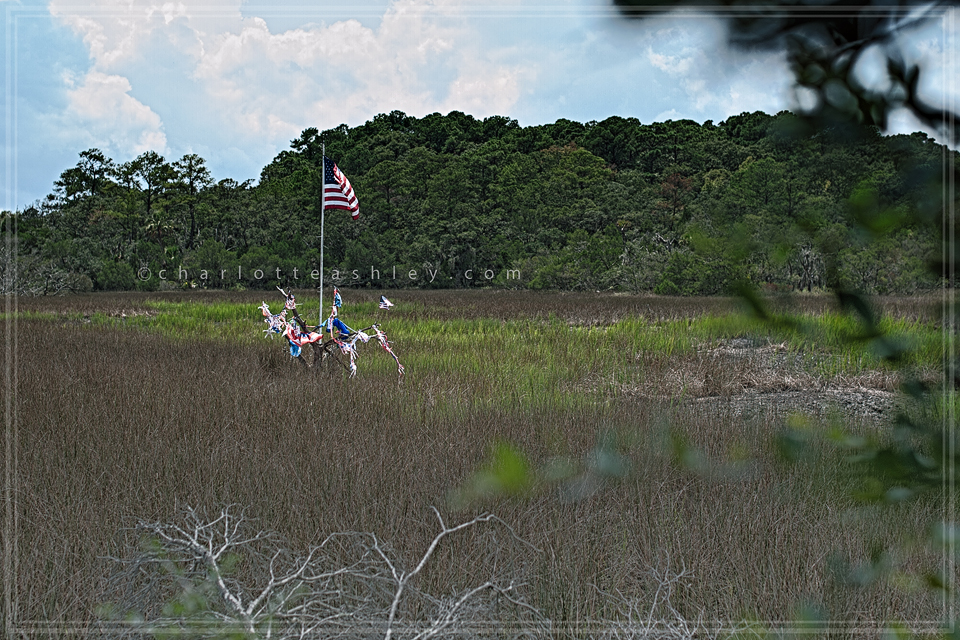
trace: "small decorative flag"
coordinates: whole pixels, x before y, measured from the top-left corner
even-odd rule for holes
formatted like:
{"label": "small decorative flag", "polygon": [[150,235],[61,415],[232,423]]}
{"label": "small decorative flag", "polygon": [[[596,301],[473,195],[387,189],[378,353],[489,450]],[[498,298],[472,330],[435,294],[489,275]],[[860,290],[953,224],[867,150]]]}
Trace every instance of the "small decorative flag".
{"label": "small decorative flag", "polygon": [[284,326],[286,323],[286,315],[287,311],[283,310],[280,314],[272,314],[269,309],[267,303],[263,302],[261,308],[264,318],[264,322],[268,324],[268,329],[264,330],[265,334],[270,335],[271,333],[276,334],[282,333]]}
{"label": "small decorative flag", "polygon": [[324,156],[324,209],[338,209],[350,211],[354,220],[359,218],[359,203],[350,182],[340,171],[334,162],[328,158]]}
{"label": "small decorative flag", "polygon": [[379,305],[379,309],[388,309],[394,305],[389,300],[384,297],[386,296],[381,295]]}
{"label": "small decorative flag", "polygon": [[322,342],[323,334],[315,332],[304,333],[299,330],[295,323],[285,323],[284,334],[290,344],[291,350],[291,355],[295,357],[299,356],[303,345],[310,344],[317,342]]}
{"label": "small decorative flag", "polygon": [[277,288],[285,298],[285,310],[295,310],[297,306],[294,295],[292,289],[288,292],[277,286]]}
{"label": "small decorative flag", "polygon": [[378,325],[373,325],[372,327],[379,342],[384,350],[388,352],[395,360],[398,366],[398,370],[399,378],[402,379],[404,374],[404,367],[400,362],[398,357],[393,350],[385,333],[380,329]]}
{"label": "small decorative flag", "polygon": [[[336,328],[341,335],[345,335],[354,334],[353,330],[346,325],[338,318],[333,317],[331,324],[333,328]],[[329,325],[327,328],[331,333],[332,331]]]}
{"label": "small decorative flag", "polygon": [[349,369],[351,378],[355,377],[357,370],[356,361],[358,354],[355,345],[355,340],[344,342],[337,340],[337,344],[340,346],[341,352],[349,356],[350,360],[350,365]]}
{"label": "small decorative flag", "polygon": [[340,294],[337,288],[334,288],[334,304],[337,308],[342,306],[342,299]]}

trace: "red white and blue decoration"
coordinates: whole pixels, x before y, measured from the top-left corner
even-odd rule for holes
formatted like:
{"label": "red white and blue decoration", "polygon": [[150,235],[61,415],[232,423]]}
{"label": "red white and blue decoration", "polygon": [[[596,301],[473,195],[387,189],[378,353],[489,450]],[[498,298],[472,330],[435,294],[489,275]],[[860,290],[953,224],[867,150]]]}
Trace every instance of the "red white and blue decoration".
{"label": "red white and blue decoration", "polygon": [[[287,291],[277,287],[284,298],[284,308],[279,314],[273,314],[265,301],[261,304],[260,309],[268,328],[264,330],[265,335],[272,337],[278,334],[283,335],[288,341],[291,357],[300,359],[303,364],[309,366],[303,357],[303,346],[312,345],[314,350],[314,366],[322,362],[325,357],[333,355],[334,348],[349,359],[349,366],[333,356],[348,372],[351,378],[357,375],[358,344],[367,344],[373,336],[384,350],[391,355],[397,364],[399,380],[402,380],[405,370],[384,331],[376,324],[361,330],[354,331],[339,318],[339,309],[342,305],[342,298],[338,290],[334,289],[334,303],[331,307],[331,312],[327,320],[312,329],[303,322],[298,313],[296,300],[292,291]],[[380,308],[389,308],[392,304],[381,295]],[[289,312],[292,316],[292,320],[286,319]]]}

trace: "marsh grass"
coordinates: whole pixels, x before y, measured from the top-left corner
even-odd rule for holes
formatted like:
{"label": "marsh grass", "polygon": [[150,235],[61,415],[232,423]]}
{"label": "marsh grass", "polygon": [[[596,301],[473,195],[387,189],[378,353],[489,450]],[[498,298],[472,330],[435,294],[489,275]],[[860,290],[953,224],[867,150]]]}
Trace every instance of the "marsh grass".
{"label": "marsh grass", "polygon": [[[337,370],[306,371],[290,359],[282,340],[263,338],[258,293],[92,296],[18,301],[16,386],[18,551],[17,609],[20,620],[86,624],[96,617],[96,607],[113,596],[108,583],[116,563],[139,543],[129,529],[138,520],[173,521],[183,504],[213,510],[224,504],[242,504],[260,527],[278,532],[292,548],[302,549],[334,531],[372,531],[411,561],[436,532],[428,506],[441,506],[452,520],[491,509],[537,549],[510,559],[526,579],[529,599],[560,628],[618,617],[617,593],[643,604],[657,589],[647,570],[668,559],[692,574],[672,604],[685,615],[721,621],[791,619],[803,602],[822,599],[834,621],[932,620],[940,616],[939,599],[925,590],[888,581],[857,589],[844,585],[836,566],[868,561],[871,541],[889,545],[916,536],[937,515],[937,500],[922,500],[885,517],[850,500],[838,457],[825,450],[807,467],[783,465],[772,442],[791,412],[763,407],[746,416],[725,403],[757,377],[753,390],[775,389],[761,380],[771,363],[798,376],[797,389],[873,380],[884,388],[896,385],[889,375],[871,378],[878,364],[842,339],[852,330],[823,299],[801,299],[795,312],[810,327],[802,335],[767,338],[753,321],[734,315],[736,301],[494,292],[405,292],[390,296],[398,306],[389,312],[377,310],[375,292],[346,291],[343,318],[356,329],[380,321],[408,370],[400,385],[392,359],[372,343],[361,351],[358,377],[349,381]],[[449,495],[487,461],[494,441],[512,442],[538,468],[553,459],[583,460],[603,433],[613,433],[633,472],[585,500],[569,502],[557,487],[545,486],[450,513]],[[478,582],[492,569],[477,537],[467,535],[446,547],[420,579],[440,594]],[[885,302],[889,308],[909,310],[889,323],[923,345],[918,369],[938,363],[936,316],[920,303]],[[694,471],[677,464],[670,438],[682,437],[711,463]],[[937,551],[915,546],[897,564],[922,571],[937,569]],[[752,355],[731,359],[723,350],[749,342]],[[854,431],[877,432],[877,424],[851,419]],[[316,300],[303,300],[303,317],[316,316]]]}

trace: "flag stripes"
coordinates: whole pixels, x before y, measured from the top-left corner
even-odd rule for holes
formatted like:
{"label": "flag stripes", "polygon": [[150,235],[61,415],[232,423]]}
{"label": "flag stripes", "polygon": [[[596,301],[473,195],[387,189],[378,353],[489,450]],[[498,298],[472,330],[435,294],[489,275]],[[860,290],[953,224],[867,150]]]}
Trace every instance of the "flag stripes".
{"label": "flag stripes", "polygon": [[324,209],[338,209],[350,211],[354,220],[359,218],[359,203],[351,184],[331,159],[324,157]]}

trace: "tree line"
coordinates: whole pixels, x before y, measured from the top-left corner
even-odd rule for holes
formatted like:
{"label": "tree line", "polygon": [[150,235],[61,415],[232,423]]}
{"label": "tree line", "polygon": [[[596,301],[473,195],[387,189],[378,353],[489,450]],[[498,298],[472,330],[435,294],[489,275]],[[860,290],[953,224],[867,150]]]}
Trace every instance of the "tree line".
{"label": "tree line", "polygon": [[28,294],[91,290],[151,290],[176,287],[310,288],[318,283],[322,152],[334,160],[353,185],[360,202],[360,220],[332,209],[325,212],[325,282],[341,286],[404,287],[496,287],[647,292],[670,295],[721,295],[741,281],[773,290],[848,288],[876,294],[909,293],[942,285],[927,265],[940,247],[935,225],[924,224],[939,215],[942,193],[935,186],[950,151],[923,133],[884,136],[874,127],[806,130],[792,113],[744,113],[717,124],[683,120],[644,124],[634,118],[613,117],[585,124],[563,119],[551,124],[523,127],[503,115],[480,119],[458,112],[416,118],[394,110],[355,128],[307,129],[263,169],[258,181],[215,180],[202,157],[192,153],[172,162],[152,150],[119,164],[96,148],[81,152],[77,165],[62,172],[48,197],[19,211],[3,213],[5,224],[15,226],[16,253],[4,260],[3,287]]}

